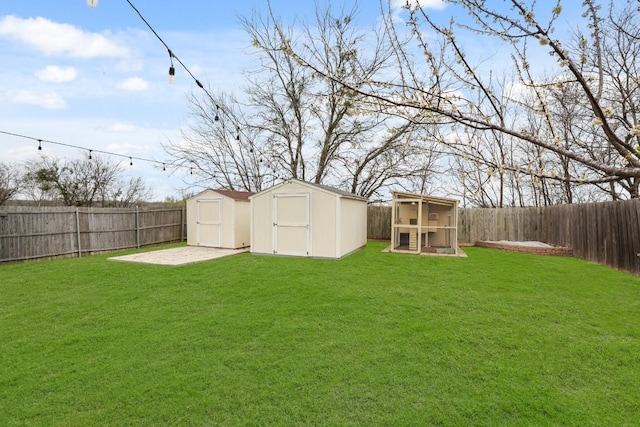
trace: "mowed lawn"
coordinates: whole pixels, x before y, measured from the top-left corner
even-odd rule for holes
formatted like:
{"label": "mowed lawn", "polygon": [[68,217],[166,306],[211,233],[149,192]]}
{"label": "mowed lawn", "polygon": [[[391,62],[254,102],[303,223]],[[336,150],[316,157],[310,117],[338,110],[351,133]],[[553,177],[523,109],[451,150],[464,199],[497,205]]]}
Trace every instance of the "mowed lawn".
{"label": "mowed lawn", "polygon": [[468,258],[428,257],[383,253],[384,243],[373,242],[366,249],[339,261],[243,255],[179,267],[159,266],[107,261],[108,255],[7,265],[0,265],[0,426],[25,425],[286,425],[520,425],[640,426],[640,279],[577,259],[536,256],[478,248],[467,248]]}

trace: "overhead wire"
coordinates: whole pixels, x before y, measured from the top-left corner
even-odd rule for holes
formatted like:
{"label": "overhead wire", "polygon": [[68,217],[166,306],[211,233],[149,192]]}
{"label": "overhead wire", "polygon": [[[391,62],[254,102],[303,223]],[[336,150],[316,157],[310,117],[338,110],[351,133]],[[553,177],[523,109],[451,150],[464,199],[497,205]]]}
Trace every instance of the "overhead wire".
{"label": "overhead wire", "polygon": [[[229,114],[223,106],[222,108],[209,91],[178,56],[174,52],[134,4],[129,0],[125,0],[128,4],[153,34],[167,50],[170,60],[169,78],[171,82],[175,74],[173,61],[174,59],[204,92],[215,107],[215,121],[221,121],[220,113],[224,113],[227,117]],[[130,165],[132,165],[134,159],[162,166],[164,171],[169,162],[112,152],[105,150],[89,148],[83,146],[30,136],[7,131],[0,130],[0,134],[32,140],[38,143],[38,150],[42,150],[42,143],[46,143],[61,146],[87,151],[90,159],[93,153],[97,153],[129,159]],[[240,135],[245,133],[236,123],[236,132],[235,139],[240,142]],[[253,154],[253,147],[249,150]],[[190,172],[193,173],[193,167]]]}
{"label": "overhead wire", "polygon": [[152,163],[166,168],[166,163],[158,160],[146,158],[138,156],[133,156],[126,154],[117,153],[99,149],[91,148],[87,148],[82,146],[56,141],[25,135],[7,131],[0,130],[0,134],[27,139],[31,140],[38,143],[38,150],[42,150],[42,144],[44,143],[78,149],[88,152],[89,159],[92,159],[92,155],[95,153],[99,153],[112,156],[120,157],[129,160],[130,165],[132,165],[134,159],[140,161]]}
{"label": "overhead wire", "polygon": [[[210,93],[205,87],[195,76],[191,71],[178,56],[176,56],[174,52],[148,21],[142,14],[138,8],[129,0],[126,1],[144,23],[155,36],[163,45],[167,49],[170,59],[171,60],[175,59],[189,75],[195,82],[197,86],[201,88],[207,95],[217,108],[215,109],[219,109],[219,106],[212,95]],[[172,62],[170,69],[170,74],[173,68],[173,63]]]}

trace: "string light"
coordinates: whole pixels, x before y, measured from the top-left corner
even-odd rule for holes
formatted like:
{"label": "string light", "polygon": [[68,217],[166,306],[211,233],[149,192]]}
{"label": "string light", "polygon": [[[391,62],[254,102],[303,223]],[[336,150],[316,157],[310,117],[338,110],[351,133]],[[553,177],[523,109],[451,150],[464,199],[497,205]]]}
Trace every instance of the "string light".
{"label": "string light", "polygon": [[175,74],[175,70],[173,62],[173,54],[171,50],[169,48],[168,51],[170,59],[170,64],[168,80],[169,84],[171,84],[174,82]]}
{"label": "string light", "polygon": [[[195,82],[197,86],[201,88],[215,106],[216,112],[214,119],[216,122],[221,121],[221,113],[228,115],[225,108],[221,108],[216,102],[215,99],[207,89],[195,76],[179,57],[172,51],[168,45],[142,14],[139,9],[135,6],[131,0],[125,0],[128,4],[136,13],[143,22],[154,35],[163,45],[167,50],[169,54],[171,63],[169,71],[169,82],[173,81],[175,77],[175,68],[173,62],[174,58],[177,62]],[[96,6],[99,0],[87,0],[88,4],[92,7]]]}
{"label": "string light", "polygon": [[133,159],[158,165],[166,165],[166,162],[162,162],[157,160],[146,158],[116,153],[104,150],[94,149],[90,149],[82,146],[50,140],[43,139],[16,133],[0,130],[0,134],[12,136],[27,139],[38,142],[38,150],[41,151],[43,142],[44,143],[77,149],[89,152],[89,157],[92,158],[93,152],[123,158],[129,158],[131,166]]}
{"label": "string light", "polygon": [[[167,50],[170,58],[170,64],[168,78],[169,84],[173,83],[175,76],[175,68],[173,60],[175,60],[204,92],[215,106],[215,111],[214,121],[221,121],[221,113],[228,115],[225,108],[220,108],[215,99],[207,89],[195,76],[179,57],[175,55],[168,45],[151,25],[137,8],[130,0],[126,0],[126,1],[148,28]],[[96,7],[98,3],[98,0],[87,0],[87,4],[91,7]],[[236,140],[240,141],[241,130],[238,125],[237,130]],[[253,152],[253,147],[250,151]]]}
{"label": "string light", "polygon": [[129,157],[130,161],[130,164],[128,165],[133,166],[133,164],[132,157]]}

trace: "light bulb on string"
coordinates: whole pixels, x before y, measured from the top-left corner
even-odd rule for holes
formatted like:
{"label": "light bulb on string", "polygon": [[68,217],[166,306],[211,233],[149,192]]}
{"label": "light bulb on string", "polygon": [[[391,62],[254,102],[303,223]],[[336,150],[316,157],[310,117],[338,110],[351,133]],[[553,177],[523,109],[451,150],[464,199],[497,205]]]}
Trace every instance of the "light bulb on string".
{"label": "light bulb on string", "polygon": [[130,156],[130,166],[133,166],[132,158]]}
{"label": "light bulb on string", "polygon": [[98,4],[98,0],[86,0],[87,5],[92,8],[95,8]]}
{"label": "light bulb on string", "polygon": [[166,166],[164,162],[163,165],[163,171],[166,171]]}
{"label": "light bulb on string", "polygon": [[219,107],[220,106],[216,105],[216,113],[214,119],[214,121],[219,121],[219,117],[218,113]]}
{"label": "light bulb on string", "polygon": [[89,154],[88,159],[91,160],[92,158],[92,150],[89,150]]}
{"label": "light bulb on string", "polygon": [[168,79],[169,84],[173,84],[175,77],[175,70],[173,62],[173,58],[174,56],[171,50],[169,48],[168,51],[170,59],[170,65]]}
{"label": "light bulb on string", "polygon": [[42,142],[43,141],[39,140],[38,141],[39,146],[38,144],[38,150],[41,151],[42,149]]}

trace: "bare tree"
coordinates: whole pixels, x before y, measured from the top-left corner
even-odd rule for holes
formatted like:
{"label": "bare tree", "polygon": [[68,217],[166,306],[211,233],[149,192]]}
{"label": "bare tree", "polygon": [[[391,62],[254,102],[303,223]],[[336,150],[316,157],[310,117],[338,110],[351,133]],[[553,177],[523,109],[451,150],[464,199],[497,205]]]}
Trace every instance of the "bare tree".
{"label": "bare tree", "polygon": [[202,184],[215,182],[218,186],[256,191],[279,180],[291,177],[318,183],[335,185],[367,197],[377,194],[381,189],[410,177],[417,171],[427,172],[432,169],[417,159],[434,159],[434,154],[424,155],[424,147],[415,143],[422,132],[413,120],[384,113],[365,96],[335,81],[323,79],[295,58],[282,50],[282,40],[303,51],[311,58],[356,85],[359,79],[368,80],[388,69],[393,54],[392,45],[376,35],[361,31],[353,22],[358,7],[336,14],[328,6],[316,8],[316,18],[312,25],[286,27],[271,10],[267,16],[254,15],[240,20],[255,47],[258,66],[248,73],[243,105],[228,95],[189,99],[194,120],[180,142],[167,145],[165,149],[175,159],[174,164],[188,167],[204,179]]}
{"label": "bare tree", "polygon": [[191,114],[190,129],[183,129],[181,142],[167,142],[163,147],[172,160],[171,166],[188,170],[190,180],[204,187],[220,187],[234,190],[259,191],[266,185],[272,184],[276,177],[266,160],[267,156],[261,143],[259,132],[248,124],[248,120],[242,113],[235,98],[222,95],[200,98],[192,93],[188,99]]}
{"label": "bare tree", "polygon": [[[472,129],[515,140],[520,147],[534,147],[539,158],[534,159],[529,176],[540,184],[536,188],[545,203],[551,203],[546,184],[559,181],[578,185],[591,184],[611,188],[618,196],[621,189],[630,197],[639,197],[637,180],[640,176],[640,153],[637,139],[640,133],[636,110],[639,84],[637,69],[639,61],[638,6],[636,1],[609,2],[605,12],[596,0],[584,0],[583,5],[584,16],[567,17],[559,0],[552,4],[518,0],[494,3],[483,0],[450,0],[446,2],[452,18],[447,26],[444,14],[431,13],[414,0],[406,2],[406,25],[413,43],[409,46],[403,41],[405,32],[398,25],[398,14],[389,5],[385,20],[388,40],[394,43],[398,69],[397,77],[382,80],[346,78],[282,38],[282,50],[323,77],[375,102],[383,109],[392,110],[419,124]],[[552,87],[569,85],[584,105],[580,123],[571,123],[571,128],[592,126],[590,138],[564,143],[563,137],[570,134],[563,123],[555,120],[549,101]],[[501,44],[500,54],[511,59],[516,78],[511,82],[494,80],[485,58],[466,53],[464,45],[467,35],[490,44],[496,41]],[[573,34],[559,34],[554,28],[561,19],[582,24],[590,30],[586,33],[577,28],[577,42]],[[504,96],[512,85],[518,85],[532,97],[533,102],[523,103],[521,95],[511,98]],[[563,164],[561,171],[542,167],[551,153]],[[535,134],[525,122],[532,113],[541,117]],[[499,166],[506,170],[522,173],[518,164],[506,163]],[[534,59],[538,54],[550,55],[554,63]],[[455,16],[469,15],[472,19],[456,23]]]}
{"label": "bare tree", "polygon": [[0,163],[0,205],[11,199],[20,192],[23,185],[23,175],[21,167],[19,165],[12,163]]}
{"label": "bare tree", "polygon": [[37,160],[26,162],[25,187],[26,193],[36,200],[58,200],[68,206],[128,206],[136,202],[142,201],[150,195],[150,191],[140,178],[123,181],[120,177],[123,170],[119,163],[111,162],[93,154],[92,158],[86,157],[82,159],[61,159],[44,156]]}

